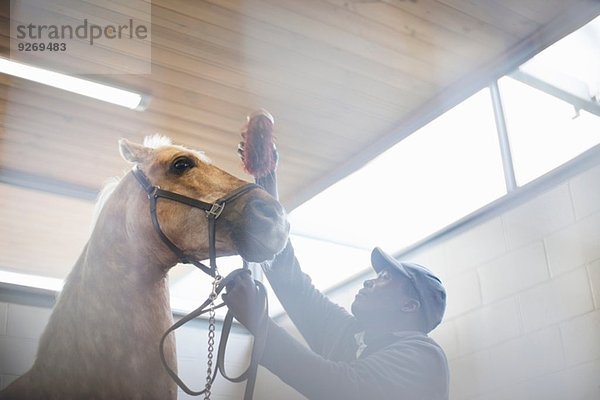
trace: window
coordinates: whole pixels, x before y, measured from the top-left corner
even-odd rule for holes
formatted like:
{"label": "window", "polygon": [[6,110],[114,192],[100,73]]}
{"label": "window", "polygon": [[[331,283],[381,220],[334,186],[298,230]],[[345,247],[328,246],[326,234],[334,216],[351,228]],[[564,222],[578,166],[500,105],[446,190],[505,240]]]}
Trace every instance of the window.
{"label": "window", "polygon": [[[380,246],[389,252],[397,252],[419,241],[506,194],[506,189],[500,149],[489,92],[486,88],[455,107],[411,135],[358,171],[327,189],[293,211],[290,216],[292,232],[304,238],[297,248],[297,254],[305,270],[312,276],[316,286],[326,290],[336,281],[340,282],[369,267],[368,255],[374,246]],[[600,143],[600,17],[553,45],[520,67],[518,71],[498,81],[517,186],[522,186]],[[327,260],[322,260],[317,255],[327,254]]]}
{"label": "window", "polygon": [[574,106],[558,98],[513,79],[506,77],[499,82],[506,118],[509,139],[514,165],[516,179],[519,187],[572,159],[600,142],[600,117],[583,110],[577,111]]}
{"label": "window", "polygon": [[[312,277],[317,287],[324,289],[330,286],[332,276],[338,281],[368,266],[368,258],[358,257],[354,260],[346,260],[343,247],[357,248],[369,253],[373,247],[379,246],[390,252],[395,252],[435,232],[506,193],[498,141],[489,90],[484,89],[397,144],[360,170],[342,180],[299,207],[289,215],[293,233],[344,246],[329,246],[328,250],[320,249],[316,239],[311,243],[306,242],[296,251],[303,267]],[[327,253],[332,262],[323,262],[313,255]],[[339,257],[333,257],[332,252],[339,252]]]}
{"label": "window", "polygon": [[504,77],[499,82],[517,183],[523,185],[572,159],[586,150],[600,143],[600,17],[548,48],[520,67],[518,71],[510,77]]}

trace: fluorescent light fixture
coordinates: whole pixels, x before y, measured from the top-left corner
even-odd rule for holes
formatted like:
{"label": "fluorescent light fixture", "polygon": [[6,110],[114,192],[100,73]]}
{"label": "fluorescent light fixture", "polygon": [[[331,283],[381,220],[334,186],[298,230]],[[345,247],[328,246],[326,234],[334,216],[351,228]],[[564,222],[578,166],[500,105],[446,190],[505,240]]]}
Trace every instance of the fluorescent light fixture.
{"label": "fluorescent light fixture", "polygon": [[0,270],[0,282],[23,286],[39,288],[58,292],[62,290],[64,283],[62,279],[32,275],[14,272],[4,271]]}
{"label": "fluorescent light fixture", "polygon": [[3,58],[0,58],[0,72],[36,82],[110,103],[134,110],[141,111],[145,109],[147,105],[147,97],[140,94],[83,79],[20,63]]}

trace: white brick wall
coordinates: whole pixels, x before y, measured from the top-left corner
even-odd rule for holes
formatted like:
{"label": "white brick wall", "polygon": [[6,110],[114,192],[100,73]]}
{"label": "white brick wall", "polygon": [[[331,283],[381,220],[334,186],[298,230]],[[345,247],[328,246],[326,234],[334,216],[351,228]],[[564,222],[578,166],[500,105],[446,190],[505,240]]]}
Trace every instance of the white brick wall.
{"label": "white brick wall", "polygon": [[[445,349],[451,367],[451,400],[600,400],[600,165],[574,178],[503,214],[470,230],[432,245],[422,247],[405,258],[430,266],[443,280],[448,292],[448,306],[444,321],[431,335]],[[347,299],[353,298],[347,293],[341,293],[333,298],[348,307]],[[352,293],[358,288],[356,284],[347,290]],[[271,381],[261,383],[268,386]]]}
{"label": "white brick wall", "polygon": [[[566,399],[597,400],[600,396],[600,165],[500,216],[507,250],[483,262],[481,256],[474,268],[478,273],[482,303],[474,308],[464,305],[465,314],[447,314],[445,322],[431,335],[443,345],[451,362],[452,400],[515,399]],[[450,274],[447,279],[448,297],[459,297],[453,304],[477,302],[473,297],[474,287],[469,290],[453,284],[456,274]],[[466,233],[451,239],[454,247],[466,246],[473,235]],[[445,242],[435,247],[445,247],[447,253],[453,251]]]}
{"label": "white brick wall", "polygon": [[456,331],[458,335],[459,347],[461,354],[467,354],[471,352],[486,349],[493,345],[518,336],[522,330],[517,301],[514,297],[496,303],[479,308],[456,319]]}
{"label": "white brick wall", "polygon": [[8,308],[8,304],[4,303],[0,303],[0,335],[5,335],[6,333],[7,318]]}
{"label": "white brick wall", "polygon": [[[481,265],[477,270],[481,283],[481,290],[484,304],[488,304],[524,290],[548,279],[549,275],[543,244],[540,240],[512,251],[490,262]],[[527,268],[523,268],[522,265],[527,265]]]}
{"label": "white brick wall", "polygon": [[560,324],[560,330],[563,341],[566,362],[568,366],[574,366],[586,362],[600,359],[600,310],[597,310],[566,321]]}
{"label": "white brick wall", "polygon": [[529,243],[540,239],[547,235],[573,223],[575,219],[568,184],[563,184],[539,196],[535,201],[527,203],[504,214],[502,218],[506,235],[507,244],[510,249],[514,249]]}
{"label": "white brick wall", "polygon": [[43,308],[27,306],[16,304],[10,304],[8,307],[8,321],[6,334],[8,337],[28,339],[38,341],[44,329],[48,322],[51,312],[50,310]]}
{"label": "white brick wall", "polygon": [[580,175],[569,182],[574,205],[575,214],[578,219],[580,219],[593,213],[600,211],[600,185],[597,183],[600,182],[600,168],[596,167]]}
{"label": "white brick wall", "polygon": [[490,348],[492,369],[500,381],[499,386],[517,383],[545,374],[561,370],[565,365],[564,356],[561,351],[548,351],[548,349],[561,349],[561,338],[559,329],[555,325],[551,327],[536,331],[499,344]]}
{"label": "white brick wall", "polygon": [[12,337],[4,335],[0,337],[0,374],[4,377],[6,375],[19,376],[26,372],[30,368],[33,363],[37,348],[37,341],[31,339]]}
{"label": "white brick wall", "polygon": [[593,302],[587,274],[585,268],[578,269],[545,282],[538,286],[523,292],[519,296],[525,331],[529,331],[537,329],[566,320],[593,310]]}
{"label": "white brick wall", "polygon": [[488,367],[492,364],[490,352],[485,350],[449,360],[449,365],[451,373],[450,390],[452,394],[453,398],[466,398],[483,393],[492,387],[496,387],[498,381],[494,370]]}
{"label": "white brick wall", "polygon": [[551,273],[556,275],[583,265],[590,262],[600,259],[600,211],[585,217],[575,223],[545,238],[548,261]]}
{"label": "white brick wall", "polygon": [[[33,363],[37,349],[39,338],[50,317],[51,310],[47,308],[27,306],[9,303],[0,303],[0,388],[3,388],[30,368]],[[207,332],[206,321],[202,320],[192,322],[176,331],[176,335],[179,374],[187,385],[193,390],[200,390],[204,388],[206,366],[207,340]],[[232,333],[229,341],[226,362],[227,371],[232,376],[238,376],[247,366],[251,340],[248,335],[237,333]],[[213,388],[213,400],[237,400],[242,398],[244,388],[243,384],[236,384],[225,381],[221,378],[217,380]],[[178,399],[198,399],[179,390]]]}
{"label": "white brick wall", "polygon": [[506,246],[504,235],[502,220],[499,218],[495,218],[490,221],[484,223],[458,236],[451,238],[443,244],[446,261],[445,264],[449,278],[455,276],[468,269],[474,268],[482,263],[489,261],[501,255],[506,253]]}
{"label": "white brick wall", "polygon": [[[176,340],[178,360],[178,371],[179,375],[190,389],[198,391],[203,389],[206,375],[207,351],[207,332],[206,321],[202,320],[176,330]],[[228,342],[225,364],[226,370],[229,376],[237,376],[247,368],[247,363],[250,353],[251,339],[249,335],[232,333]],[[237,384],[226,381],[219,375],[214,384],[211,397],[215,400],[236,399],[242,399],[245,387],[243,383]],[[190,396],[180,390],[178,399],[198,399],[198,397]],[[218,332],[215,353],[218,348],[218,340],[220,332]]]}
{"label": "white brick wall", "polygon": [[562,370],[558,372],[540,377],[534,380],[527,382],[528,391],[530,400],[538,399],[551,400],[596,400],[600,398],[600,390],[598,377],[600,377],[600,361],[596,360],[591,362],[579,365],[575,367]]}
{"label": "white brick wall", "polygon": [[33,307],[14,304],[0,303],[0,324],[0,375],[1,379],[0,383],[2,388],[27,371],[33,363],[37,348],[37,344],[40,336],[48,320],[51,311],[46,308]]}
{"label": "white brick wall", "polygon": [[462,293],[462,296],[458,297],[458,296],[447,299],[447,307],[446,314],[449,318],[454,317],[481,306],[482,302],[481,298],[482,298],[480,289],[479,278],[476,271],[470,271],[445,281],[445,286],[448,291]]}
{"label": "white brick wall", "polygon": [[590,277],[590,281],[593,293],[595,308],[600,310],[600,259],[595,262],[591,263],[588,267],[588,273]]}

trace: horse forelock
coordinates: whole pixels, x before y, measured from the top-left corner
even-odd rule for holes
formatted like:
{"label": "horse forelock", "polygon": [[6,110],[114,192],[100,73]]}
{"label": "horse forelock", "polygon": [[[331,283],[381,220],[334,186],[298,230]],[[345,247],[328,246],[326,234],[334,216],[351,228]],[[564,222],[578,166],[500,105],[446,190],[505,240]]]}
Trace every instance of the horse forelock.
{"label": "horse forelock", "polygon": [[156,150],[165,147],[169,147],[193,153],[195,156],[203,162],[208,164],[212,164],[211,159],[202,151],[190,149],[184,146],[178,145],[174,145],[169,137],[159,134],[153,134],[155,135],[146,136],[143,143],[145,147],[151,148]]}
{"label": "horse forelock", "polygon": [[153,148],[151,149],[156,149],[160,147],[163,147],[172,145],[172,142],[170,138],[166,136],[159,134],[154,134],[145,137],[143,143],[144,147]]}

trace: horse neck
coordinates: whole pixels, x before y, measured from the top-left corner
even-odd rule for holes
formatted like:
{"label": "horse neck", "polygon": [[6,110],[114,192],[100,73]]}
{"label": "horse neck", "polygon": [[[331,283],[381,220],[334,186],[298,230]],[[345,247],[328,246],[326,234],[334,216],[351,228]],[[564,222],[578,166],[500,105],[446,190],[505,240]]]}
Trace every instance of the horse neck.
{"label": "horse neck", "polygon": [[[176,386],[163,369],[157,348],[162,335],[172,323],[165,272],[175,262],[164,254],[155,254],[147,249],[157,244],[136,236],[135,231],[144,231],[135,225],[135,215],[125,215],[144,198],[140,192],[131,194],[132,187],[119,191],[119,185],[101,212],[91,237],[66,281],[40,342],[33,367],[19,381],[21,386],[15,387],[16,398],[80,399],[87,398],[110,399],[175,399],[177,395]],[[172,366],[176,365],[175,339],[170,335],[165,342],[165,355],[167,363]]]}
{"label": "horse neck", "polygon": [[[140,231],[139,227],[132,226],[131,216],[123,215],[127,208],[127,192],[117,189],[103,208],[89,241],[67,280],[40,345],[38,356],[40,361],[59,362],[62,353],[68,353],[74,346],[82,352],[96,352],[90,358],[104,358],[108,370],[111,363],[108,355],[115,346],[128,350],[129,357],[138,358],[140,364],[149,365],[159,363],[155,351],[160,337],[172,322],[167,283],[166,272],[173,263],[172,256],[156,253],[156,243],[137,236],[135,232]],[[93,343],[87,343],[91,337],[95,338]],[[168,358],[174,358],[174,347],[171,354]],[[74,325],[76,329],[63,329]]]}
{"label": "horse neck", "polygon": [[143,309],[156,309],[168,304],[168,291],[166,283],[166,272],[175,264],[176,259],[160,242],[153,230],[149,215],[145,221],[146,213],[139,213],[140,209],[147,210],[146,195],[140,195],[141,189],[128,174],[108,200],[99,216],[87,246],[74,269],[74,273],[78,276],[80,285],[100,295],[113,297],[108,301],[124,301],[129,304],[144,303]]}
{"label": "horse neck", "polygon": [[[135,278],[145,282],[163,278],[170,267],[174,266],[177,260],[175,256],[159,238],[152,225],[147,196],[131,174],[127,174],[109,198],[100,213],[97,220],[88,245],[86,263],[90,264],[87,270],[91,273],[105,273],[106,268],[113,272]],[[103,268],[92,268],[101,263]]]}

